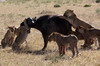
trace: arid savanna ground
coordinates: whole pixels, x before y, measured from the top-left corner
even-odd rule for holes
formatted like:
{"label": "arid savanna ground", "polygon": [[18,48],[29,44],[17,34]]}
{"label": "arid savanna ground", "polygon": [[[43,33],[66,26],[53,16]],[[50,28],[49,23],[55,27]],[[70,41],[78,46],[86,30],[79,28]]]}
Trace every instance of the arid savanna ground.
{"label": "arid savanna ground", "polygon": [[[76,13],[78,18],[85,21],[90,24],[96,28],[100,29],[100,3],[95,3],[95,0],[51,0],[53,1],[49,0],[6,0],[8,1],[0,2],[0,42],[2,38],[3,39],[5,33],[6,33],[8,25],[9,26],[14,26],[19,27],[19,25],[25,18],[30,17],[38,17],[47,14],[54,14],[63,15],[66,9],[72,9]],[[42,52],[36,52],[42,49],[43,45],[43,39],[41,34],[38,30],[34,29],[32,29],[31,32],[28,37],[27,40],[29,48],[28,50],[33,52],[27,53],[14,53],[11,48],[6,48],[4,49],[0,48],[0,66],[100,66],[100,50],[96,50],[96,48],[95,43],[93,46],[94,50],[84,50],[79,50],[79,56],[72,59],[71,56],[71,52],[69,51],[67,51],[65,56],[61,58],[58,54],[58,50],[57,46],[55,42],[51,42],[49,43],[47,48],[46,51]],[[80,45],[81,45],[85,42],[83,41],[79,41],[78,44],[78,48],[80,49]],[[57,4],[61,6],[59,7],[55,7],[53,6]],[[84,7],[85,5],[89,5],[85,7]]]}

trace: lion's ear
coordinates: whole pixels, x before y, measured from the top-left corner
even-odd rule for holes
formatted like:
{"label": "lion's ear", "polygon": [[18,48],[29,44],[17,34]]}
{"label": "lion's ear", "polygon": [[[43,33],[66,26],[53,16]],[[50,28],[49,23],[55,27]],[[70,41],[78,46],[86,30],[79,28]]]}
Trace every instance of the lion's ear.
{"label": "lion's ear", "polygon": [[15,28],[15,26],[11,26],[14,28]]}
{"label": "lion's ear", "polygon": [[11,27],[9,26],[6,28],[11,29]]}
{"label": "lion's ear", "polygon": [[34,18],[36,19],[36,15]]}
{"label": "lion's ear", "polygon": [[74,12],[74,10],[71,10],[71,12]]}
{"label": "lion's ear", "polygon": [[65,10],[67,11],[71,10],[69,9]]}
{"label": "lion's ear", "polygon": [[13,31],[13,25],[12,27],[8,26],[8,31],[9,29],[12,33]]}
{"label": "lion's ear", "polygon": [[33,20],[37,20],[37,19],[36,15],[33,19]]}
{"label": "lion's ear", "polygon": [[26,18],[22,21],[25,22],[26,22],[27,18]]}

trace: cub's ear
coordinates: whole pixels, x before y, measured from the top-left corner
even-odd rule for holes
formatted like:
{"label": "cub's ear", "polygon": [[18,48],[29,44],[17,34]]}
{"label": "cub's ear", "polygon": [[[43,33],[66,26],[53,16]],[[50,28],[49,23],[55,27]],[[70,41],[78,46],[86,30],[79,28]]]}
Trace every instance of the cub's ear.
{"label": "cub's ear", "polygon": [[10,25],[9,27],[8,25],[7,29],[11,29]]}
{"label": "cub's ear", "polygon": [[12,27],[8,26],[8,31],[9,29],[12,33],[14,30],[12,25]]}
{"label": "cub's ear", "polygon": [[13,26],[11,27],[15,28],[17,27]]}
{"label": "cub's ear", "polygon": [[14,31],[18,29],[14,26],[12,27]]}
{"label": "cub's ear", "polygon": [[33,20],[37,20],[37,17],[34,17]]}
{"label": "cub's ear", "polygon": [[66,9],[66,11],[69,11],[71,9]]}
{"label": "cub's ear", "polygon": [[36,15],[34,18],[36,19]]}
{"label": "cub's ear", "polygon": [[71,10],[71,12],[74,12],[74,10]]}
{"label": "cub's ear", "polygon": [[11,28],[9,26],[6,28]]}
{"label": "cub's ear", "polygon": [[65,11],[74,12],[74,10],[68,9]]}

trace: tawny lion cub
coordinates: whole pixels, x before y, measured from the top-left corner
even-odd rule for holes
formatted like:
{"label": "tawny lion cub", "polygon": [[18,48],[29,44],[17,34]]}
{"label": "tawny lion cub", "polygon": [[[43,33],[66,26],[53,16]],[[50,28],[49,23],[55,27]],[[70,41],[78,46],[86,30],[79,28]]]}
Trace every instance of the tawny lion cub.
{"label": "tawny lion cub", "polygon": [[8,29],[4,37],[1,41],[1,45],[3,49],[4,48],[7,46],[12,46],[14,39],[14,38],[16,34],[16,27],[15,26],[11,26],[9,27],[8,28]]}
{"label": "tawny lion cub", "polygon": [[18,28],[18,32],[19,31],[17,36],[13,44],[12,49],[16,51],[22,50],[21,49],[21,47],[20,47],[22,43],[26,40],[27,37],[30,32],[30,28],[28,28],[25,26],[21,26]]}
{"label": "tawny lion cub", "polygon": [[[94,39],[95,43],[99,42],[98,43],[98,45],[97,49],[100,49],[100,30],[98,29],[93,28],[91,29],[87,29],[81,26],[80,27],[79,25],[78,30],[82,35],[84,35],[86,40],[89,41],[89,39]],[[87,45],[90,47],[91,47],[91,45]]]}
{"label": "tawny lion cub", "polygon": [[78,40],[76,36],[73,34],[67,35],[63,35],[59,33],[55,32],[53,33],[50,35],[48,40],[51,41],[56,41],[57,44],[59,49],[59,55],[61,56],[65,55],[66,48],[70,47],[71,50],[73,54],[72,57],[76,56],[75,55],[75,49],[77,54],[76,53],[77,57],[79,52],[78,51],[77,44]]}

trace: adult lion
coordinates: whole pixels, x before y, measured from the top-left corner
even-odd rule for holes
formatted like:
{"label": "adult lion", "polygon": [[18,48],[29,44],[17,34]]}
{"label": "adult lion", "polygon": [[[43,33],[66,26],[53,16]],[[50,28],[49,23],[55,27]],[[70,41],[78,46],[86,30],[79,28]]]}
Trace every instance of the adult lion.
{"label": "adult lion", "polygon": [[[78,29],[77,29],[78,27],[81,26],[88,30],[89,29],[95,28],[91,26],[91,25],[81,20],[76,16],[76,14],[73,12],[73,10],[70,10],[69,9],[65,11],[65,12],[63,16],[65,16],[66,20],[68,20],[73,26],[77,30],[75,31],[75,35],[77,35],[77,36],[80,39],[81,38],[81,39],[84,39],[85,41],[84,45],[82,46],[83,48],[87,48],[89,45],[93,44],[93,39],[91,38],[92,39],[88,38],[88,40],[87,39],[85,39],[86,37],[80,33],[78,32]],[[89,41],[88,41],[89,40]]]}

